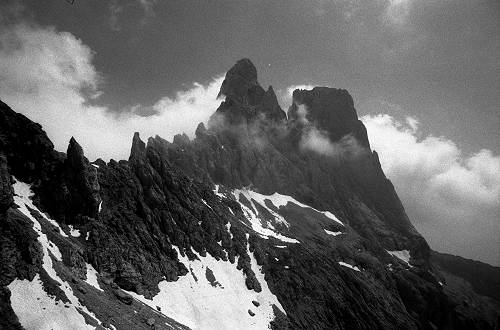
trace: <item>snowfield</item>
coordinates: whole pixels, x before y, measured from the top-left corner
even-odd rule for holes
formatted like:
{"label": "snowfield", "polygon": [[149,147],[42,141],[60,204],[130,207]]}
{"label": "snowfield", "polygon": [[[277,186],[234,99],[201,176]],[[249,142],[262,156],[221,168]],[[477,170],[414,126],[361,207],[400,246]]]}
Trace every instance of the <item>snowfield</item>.
{"label": "snowfield", "polygon": [[[301,203],[292,197],[278,193],[270,195],[264,195],[246,188],[242,189],[235,189],[225,194],[220,191],[221,186],[215,185],[214,193],[221,198],[231,198],[238,202],[245,216],[250,223],[253,230],[265,238],[273,237],[287,243],[301,243],[294,238],[289,237],[279,232],[279,226],[289,228],[290,225],[283,216],[275,210],[285,206],[289,203],[295,204],[303,208],[307,208],[321,214],[339,224],[345,226],[335,215],[328,211],[320,211],[305,204]],[[266,219],[263,215],[259,214],[259,209],[257,205],[261,208],[265,209],[273,218],[273,220]],[[326,233],[335,236],[341,234],[341,232],[333,232],[325,230]],[[245,199],[248,201],[251,207],[241,201]],[[274,209],[268,206],[269,202],[273,205]],[[235,213],[230,209],[231,213]]]}
{"label": "snowfield", "polygon": [[[273,211],[264,204],[266,203],[259,203],[262,207],[266,208],[269,212],[274,217],[276,222],[274,224],[270,221],[267,221],[259,217],[259,213],[256,208],[254,200],[250,198],[250,195],[243,191],[239,190],[234,190],[233,194],[240,205],[246,218],[248,219],[251,224],[253,230],[261,235],[262,237],[267,238],[270,236],[278,239],[285,242],[294,243],[300,243],[298,240],[291,238],[285,236],[277,232],[275,225],[279,223],[289,227],[288,222],[280,215]],[[241,202],[240,197],[242,195],[252,204],[252,209],[251,209]],[[265,227],[263,226],[263,222],[265,223]]]}
{"label": "snowfield", "polygon": [[[178,248],[175,248],[179,254],[179,259],[190,272],[184,276],[180,277],[176,282],[163,281],[159,283],[160,292],[151,300],[132,292],[127,292],[135,298],[154,308],[158,305],[164,314],[193,329],[219,330],[224,329],[270,329],[270,323],[275,317],[272,306],[274,305],[284,312],[283,308],[275,295],[271,293],[263,274],[252,253],[248,252],[251,258],[251,266],[263,290],[259,293],[247,289],[245,282],[245,276],[242,271],[236,269],[237,261],[233,264],[228,261],[217,260],[208,254],[203,257],[194,252],[200,260],[189,261],[186,256],[182,257]],[[207,277],[207,270],[213,273],[215,281],[210,282]],[[252,301],[259,302],[259,307],[255,306]],[[251,310],[255,315],[251,316],[248,311]]]}

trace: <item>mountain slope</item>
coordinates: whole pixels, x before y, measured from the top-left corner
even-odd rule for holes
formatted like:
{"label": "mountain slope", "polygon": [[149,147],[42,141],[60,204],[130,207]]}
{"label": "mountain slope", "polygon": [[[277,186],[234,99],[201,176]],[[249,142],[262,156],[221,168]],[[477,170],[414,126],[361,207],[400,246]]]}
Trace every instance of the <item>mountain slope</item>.
{"label": "mountain slope", "polygon": [[[66,154],[56,152],[40,126],[0,103],[0,171],[1,275],[3,328],[30,328],[34,324],[48,324],[60,303],[65,307],[57,312],[82,328],[99,325],[110,328],[154,328],[253,329],[422,329],[433,328],[494,329],[498,324],[499,308],[471,291],[467,294],[481,306],[456,305],[461,297],[432,264],[428,245],[412,226],[392,185],[382,171],[376,152],[371,151],[365,128],[357,117],[352,98],[346,91],[325,87],[294,91],[294,103],[286,115],[280,107],[271,86],[266,91],[258,84],[256,68],[245,58],[228,71],[220,92],[223,101],[206,126],[199,124],[194,140],[178,134],[171,143],[155,136],[144,143],[137,133],[133,138],[129,160],[89,163],[75,139],[70,140]],[[19,303],[29,291],[40,295],[38,314],[30,313]]]}

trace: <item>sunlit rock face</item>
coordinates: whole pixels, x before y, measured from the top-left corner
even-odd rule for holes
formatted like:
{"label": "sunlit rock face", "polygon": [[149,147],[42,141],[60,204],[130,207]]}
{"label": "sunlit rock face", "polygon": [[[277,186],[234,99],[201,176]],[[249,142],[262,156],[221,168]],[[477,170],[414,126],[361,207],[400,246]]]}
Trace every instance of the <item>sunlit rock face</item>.
{"label": "sunlit rock face", "polygon": [[221,104],[208,123],[199,125],[194,139],[179,134],[170,142],[158,137],[142,140],[138,133],[133,136],[129,160],[88,162],[77,140],[70,139],[66,154],[56,152],[41,127],[0,103],[0,294],[1,328],[57,328],[70,323],[71,328],[162,329],[424,329],[433,328],[494,329],[498,324],[499,308],[480,295],[442,261],[439,269],[432,262],[428,245],[411,224],[394,189],[382,171],[376,152],[371,150],[364,125],[358,119],[351,96],[344,90],[325,87],[295,91],[288,117],[280,107],[273,88],[264,89],[259,84],[255,65],[243,58],[228,71],[220,91]]}

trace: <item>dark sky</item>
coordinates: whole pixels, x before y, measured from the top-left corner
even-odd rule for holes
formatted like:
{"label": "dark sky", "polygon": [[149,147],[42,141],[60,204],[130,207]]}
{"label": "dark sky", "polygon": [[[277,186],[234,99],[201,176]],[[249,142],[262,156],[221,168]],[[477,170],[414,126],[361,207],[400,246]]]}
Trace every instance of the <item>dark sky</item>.
{"label": "dark sky", "polygon": [[53,25],[59,30],[71,32],[96,52],[94,64],[103,75],[102,97],[97,101],[116,109],[137,104],[150,104],[162,96],[172,94],[184,84],[194,81],[204,82],[225,71],[239,58],[249,57],[259,69],[261,85],[272,85],[277,89],[296,84],[319,84],[348,89],[353,96],[360,114],[384,112],[401,117],[411,115],[419,119],[426,133],[448,136],[461,145],[467,153],[482,147],[500,152],[500,118],[498,114],[500,101],[500,1],[417,1],[413,0],[365,1],[164,1],[142,0],[125,1],[77,0],[71,6],[65,0],[37,1],[24,3],[41,25]]}

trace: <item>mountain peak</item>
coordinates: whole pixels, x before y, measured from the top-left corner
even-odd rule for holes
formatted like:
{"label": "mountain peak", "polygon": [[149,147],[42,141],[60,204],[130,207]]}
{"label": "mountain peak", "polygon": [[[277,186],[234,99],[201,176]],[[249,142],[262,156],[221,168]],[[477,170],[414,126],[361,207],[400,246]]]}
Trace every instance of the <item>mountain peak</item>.
{"label": "mountain peak", "polygon": [[144,142],[142,141],[138,132],[135,132],[133,138],[130,156],[128,160],[131,160],[135,158],[141,158],[145,151],[146,146]]}
{"label": "mountain peak", "polygon": [[[328,133],[329,137],[332,141],[338,141],[343,137],[350,134],[354,135],[363,146],[369,149],[369,144],[366,130],[358,117],[352,97],[347,90],[328,87],[315,87],[311,90],[304,90],[296,89],[293,93],[293,103],[289,111],[288,117],[295,120],[302,116],[314,125],[319,129]],[[304,106],[305,113],[300,113],[299,106]]]}
{"label": "mountain peak", "polygon": [[240,60],[227,72],[218,96],[225,95],[225,100],[218,109],[215,116],[209,121],[209,126],[219,125],[221,116],[226,124],[235,125],[239,125],[243,123],[259,121],[262,119],[273,121],[280,121],[286,119],[286,115],[279,105],[273,88],[270,86],[266,92],[257,81],[257,70],[252,62],[249,59],[245,58]]}
{"label": "mountain peak", "polygon": [[257,81],[257,69],[249,59],[245,58],[236,62],[236,64],[227,72],[218,96],[222,95],[226,96],[226,100],[241,104],[255,105],[263,95],[264,91]]}
{"label": "mountain peak", "polygon": [[69,165],[69,166],[74,167],[80,169],[84,167],[86,162],[86,161],[82,147],[79,144],[74,137],[71,137],[67,150],[67,161]]}

